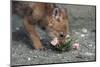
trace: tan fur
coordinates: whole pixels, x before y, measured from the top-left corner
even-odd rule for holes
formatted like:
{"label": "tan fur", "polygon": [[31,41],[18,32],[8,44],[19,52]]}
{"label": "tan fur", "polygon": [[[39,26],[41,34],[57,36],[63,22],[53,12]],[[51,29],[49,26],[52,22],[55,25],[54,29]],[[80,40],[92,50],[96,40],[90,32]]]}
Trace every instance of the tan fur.
{"label": "tan fur", "polygon": [[[54,4],[40,3],[33,3],[35,4],[30,4],[30,8],[32,9],[32,14],[28,16],[24,16],[24,24],[25,28],[27,31],[31,40],[34,44],[33,46],[37,49],[42,48],[43,48],[43,47],[40,41],[40,38],[37,31],[36,32],[35,26],[38,25],[41,27],[43,27],[47,30],[45,30],[50,37],[52,38],[57,37],[58,38],[60,43],[63,43],[65,40],[65,38],[68,32],[69,27],[67,26],[69,26],[68,23],[68,17],[65,12],[65,9],[61,8],[59,8],[59,11],[58,15],[57,16],[53,15],[53,12],[55,8],[57,8],[59,7],[55,7]],[[64,37],[60,37],[60,35],[63,31],[64,35]]]}

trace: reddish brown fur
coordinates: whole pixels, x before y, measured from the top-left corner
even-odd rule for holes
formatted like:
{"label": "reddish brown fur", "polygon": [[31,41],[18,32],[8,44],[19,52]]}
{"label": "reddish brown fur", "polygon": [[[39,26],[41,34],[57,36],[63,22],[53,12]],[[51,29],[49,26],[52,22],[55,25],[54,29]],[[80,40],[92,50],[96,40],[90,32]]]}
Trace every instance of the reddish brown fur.
{"label": "reddish brown fur", "polygon": [[[68,16],[66,16],[65,11],[65,9],[61,8],[55,7],[55,4],[40,3],[34,3],[32,4],[32,3],[27,6],[31,9],[29,9],[25,12],[29,11],[27,12],[32,12],[32,13],[28,15],[24,15],[24,23],[25,29],[26,29],[28,33],[30,38],[34,44],[33,46],[37,49],[42,48],[43,48],[42,43],[41,45],[40,39],[38,33],[35,28],[35,25],[37,25],[41,26],[45,28],[47,33],[48,33],[49,36],[53,38],[56,37],[59,39],[59,43],[63,43],[65,40],[65,38],[68,32],[69,27],[68,26]],[[55,8],[57,8],[59,13],[56,15],[55,12],[56,11]],[[63,32],[64,37],[60,37],[61,32]],[[54,15],[53,13],[54,10]],[[36,22],[33,22],[34,21]]]}

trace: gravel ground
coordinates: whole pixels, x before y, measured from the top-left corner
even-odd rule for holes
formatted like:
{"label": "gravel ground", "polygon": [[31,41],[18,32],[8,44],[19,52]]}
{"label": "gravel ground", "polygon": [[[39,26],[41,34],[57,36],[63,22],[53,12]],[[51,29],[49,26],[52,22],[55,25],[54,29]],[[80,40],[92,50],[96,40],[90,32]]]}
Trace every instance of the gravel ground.
{"label": "gravel ground", "polygon": [[[70,51],[66,51],[61,53],[58,52],[53,49],[52,48],[45,39],[45,33],[37,27],[38,31],[43,34],[40,34],[42,41],[45,47],[48,48],[48,49],[44,51],[34,50],[31,45],[31,43],[22,27],[23,27],[22,20],[19,16],[15,15],[12,16],[12,34],[11,51],[11,65],[27,65],[34,64],[32,65],[39,64],[43,64],[56,63],[60,63],[67,62],[65,63],[72,62],[89,61],[95,61],[96,59],[95,53],[96,45],[96,38],[95,40],[96,33],[95,35],[96,31],[95,26],[96,24],[95,19],[96,21],[95,12],[95,6],[89,6],[73,5],[58,5],[58,6],[67,8],[69,17],[70,25],[70,33],[75,36],[75,37],[78,41],[80,44],[80,48],[77,50],[71,49]],[[19,35],[16,35],[17,34]]]}

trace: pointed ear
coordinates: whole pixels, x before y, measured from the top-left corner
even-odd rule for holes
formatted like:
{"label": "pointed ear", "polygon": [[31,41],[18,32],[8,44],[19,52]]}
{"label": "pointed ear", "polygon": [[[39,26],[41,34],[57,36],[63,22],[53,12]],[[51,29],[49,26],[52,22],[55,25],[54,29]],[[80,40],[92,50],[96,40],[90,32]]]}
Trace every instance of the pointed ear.
{"label": "pointed ear", "polygon": [[60,11],[59,8],[54,8],[52,16],[57,19],[58,19],[60,15]]}
{"label": "pointed ear", "polygon": [[61,10],[61,16],[64,18],[68,18],[68,15],[67,12],[68,14],[67,9],[66,11],[63,7]]}

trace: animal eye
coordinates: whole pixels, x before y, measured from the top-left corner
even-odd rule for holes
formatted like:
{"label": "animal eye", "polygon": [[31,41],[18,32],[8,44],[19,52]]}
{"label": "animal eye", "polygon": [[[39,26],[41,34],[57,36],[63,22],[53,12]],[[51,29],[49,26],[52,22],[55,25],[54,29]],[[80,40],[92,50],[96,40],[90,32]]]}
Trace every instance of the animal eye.
{"label": "animal eye", "polygon": [[44,30],[47,28],[43,27],[41,28]]}
{"label": "animal eye", "polygon": [[60,34],[60,37],[64,37],[64,35],[62,34]]}
{"label": "animal eye", "polygon": [[62,31],[60,34],[60,37],[64,37],[64,33]]}

